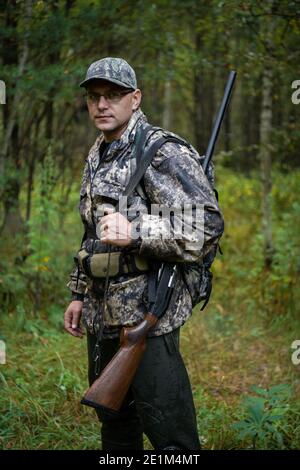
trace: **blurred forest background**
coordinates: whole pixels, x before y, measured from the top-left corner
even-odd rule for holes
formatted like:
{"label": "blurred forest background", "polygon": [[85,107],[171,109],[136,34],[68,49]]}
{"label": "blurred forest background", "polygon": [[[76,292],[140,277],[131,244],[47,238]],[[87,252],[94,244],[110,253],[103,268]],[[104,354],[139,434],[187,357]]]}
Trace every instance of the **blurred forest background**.
{"label": "blurred forest background", "polygon": [[82,90],[78,86],[91,62],[106,56],[123,57],[135,68],[143,97],[143,110],[152,124],[165,127],[190,140],[201,154],[205,152],[217,108],[223,93],[229,70],[234,69],[238,74],[233,96],[215,151],[216,185],[227,225],[221,246],[224,253],[214,263],[214,290],[208,307],[201,314],[196,308],[191,320],[182,329],[181,346],[192,380],[202,445],[207,449],[300,449],[300,366],[291,360],[293,340],[300,340],[299,295],[300,247],[300,158],[300,95],[294,82],[300,79],[300,1],[205,0],[90,0],[0,0],[0,78],[6,84],[6,104],[0,104],[0,251],[0,338],[6,345],[6,364],[0,364],[0,449],[96,449],[100,446],[98,424],[91,409],[84,409],[78,402],[87,386],[85,343],[63,333],[63,314],[70,298],[66,285],[82,235],[82,227],[77,208],[83,163],[96,135],[88,116]]}

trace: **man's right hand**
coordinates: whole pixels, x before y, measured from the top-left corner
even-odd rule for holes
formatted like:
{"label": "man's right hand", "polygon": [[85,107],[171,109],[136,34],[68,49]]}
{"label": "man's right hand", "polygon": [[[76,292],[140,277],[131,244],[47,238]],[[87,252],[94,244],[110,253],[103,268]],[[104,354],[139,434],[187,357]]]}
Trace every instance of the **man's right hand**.
{"label": "man's right hand", "polygon": [[80,324],[81,319],[83,302],[82,301],[74,300],[69,305],[67,309],[64,314],[64,327],[67,332],[72,335],[76,337],[83,338],[84,332]]}

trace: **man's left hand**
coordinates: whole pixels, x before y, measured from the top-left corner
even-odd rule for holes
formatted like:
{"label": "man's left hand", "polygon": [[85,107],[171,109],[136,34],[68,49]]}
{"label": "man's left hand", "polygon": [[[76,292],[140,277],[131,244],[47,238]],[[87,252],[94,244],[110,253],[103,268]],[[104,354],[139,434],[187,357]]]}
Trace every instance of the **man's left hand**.
{"label": "man's left hand", "polygon": [[102,217],[100,223],[100,239],[103,243],[115,246],[124,247],[130,245],[131,241],[131,223],[121,213],[117,212],[113,212],[113,209],[105,209],[108,214]]}

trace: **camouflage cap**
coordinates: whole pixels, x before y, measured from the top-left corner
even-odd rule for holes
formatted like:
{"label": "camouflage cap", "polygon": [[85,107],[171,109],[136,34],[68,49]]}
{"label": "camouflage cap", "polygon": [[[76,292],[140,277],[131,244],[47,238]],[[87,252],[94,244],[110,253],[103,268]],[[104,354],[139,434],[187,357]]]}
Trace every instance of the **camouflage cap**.
{"label": "camouflage cap", "polygon": [[124,59],[118,58],[106,57],[91,64],[87,71],[85,80],[80,83],[80,87],[86,87],[87,84],[93,80],[97,79],[101,79],[109,81],[126,88],[136,89],[137,87],[136,75],[133,69]]}

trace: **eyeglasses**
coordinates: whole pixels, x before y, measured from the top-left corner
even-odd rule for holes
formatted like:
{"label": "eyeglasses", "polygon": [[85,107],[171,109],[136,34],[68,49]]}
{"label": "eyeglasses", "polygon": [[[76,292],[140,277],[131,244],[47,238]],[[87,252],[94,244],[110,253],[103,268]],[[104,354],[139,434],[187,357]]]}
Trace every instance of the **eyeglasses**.
{"label": "eyeglasses", "polygon": [[103,94],[98,94],[90,92],[88,92],[84,95],[90,103],[94,104],[98,104],[102,96],[103,96],[108,103],[115,103],[119,102],[122,98],[124,96],[128,94],[133,92],[133,90],[129,89],[131,90],[121,91],[109,91]]}

